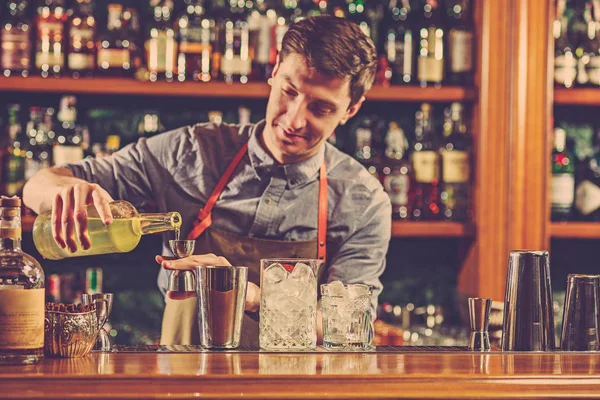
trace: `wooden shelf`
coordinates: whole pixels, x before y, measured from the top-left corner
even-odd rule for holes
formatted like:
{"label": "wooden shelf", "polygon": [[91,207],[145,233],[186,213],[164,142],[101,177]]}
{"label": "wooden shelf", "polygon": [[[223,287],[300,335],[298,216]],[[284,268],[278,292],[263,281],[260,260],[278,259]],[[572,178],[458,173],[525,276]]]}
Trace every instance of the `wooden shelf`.
{"label": "wooden shelf", "polygon": [[563,223],[552,223],[550,226],[550,236],[553,238],[568,238],[591,239],[600,239],[600,223],[588,222],[567,222]]}
{"label": "wooden shelf", "polygon": [[[168,96],[199,97],[244,98],[267,99],[270,91],[270,86],[265,83],[229,84],[222,82],[199,83],[195,82],[143,82],[132,79],[118,78],[87,78],[75,79],[71,78],[11,77],[0,77],[0,91],[50,93],[94,94],[119,95]],[[424,101],[443,102],[476,100],[476,89],[459,87],[423,88],[412,86],[400,86],[384,87],[376,86],[369,92],[368,99],[372,101],[409,101],[419,102]]]}
{"label": "wooden shelf", "polygon": [[600,88],[576,88],[570,89],[558,88],[554,90],[554,104],[569,105],[600,105]]}
{"label": "wooden shelf", "polygon": [[392,225],[392,237],[467,237],[474,236],[475,232],[475,228],[473,224],[467,224],[452,222],[422,222],[394,221]]}

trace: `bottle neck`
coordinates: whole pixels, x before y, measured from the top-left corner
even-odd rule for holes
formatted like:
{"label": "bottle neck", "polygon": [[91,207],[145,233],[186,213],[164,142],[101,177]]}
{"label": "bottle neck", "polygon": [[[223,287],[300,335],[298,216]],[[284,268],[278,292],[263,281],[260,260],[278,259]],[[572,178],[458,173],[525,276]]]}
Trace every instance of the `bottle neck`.
{"label": "bottle neck", "polygon": [[1,214],[0,219],[0,250],[17,250],[21,249],[21,241],[22,237],[20,207],[3,207],[0,211]]}
{"label": "bottle neck", "polygon": [[163,232],[168,231],[176,231],[178,237],[182,219],[178,212],[170,212],[168,213],[148,213],[140,214],[139,218],[141,222],[141,234],[143,235]]}

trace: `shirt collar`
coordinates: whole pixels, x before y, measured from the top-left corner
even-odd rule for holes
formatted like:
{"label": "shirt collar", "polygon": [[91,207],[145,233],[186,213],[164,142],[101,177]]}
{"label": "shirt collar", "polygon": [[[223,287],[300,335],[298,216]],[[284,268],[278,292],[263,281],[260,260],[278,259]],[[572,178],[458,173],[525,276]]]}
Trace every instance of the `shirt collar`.
{"label": "shirt collar", "polygon": [[[263,132],[265,125],[265,120],[262,120],[253,127],[248,143],[248,153],[251,164],[256,174],[257,178],[270,177],[275,169],[281,167],[267,152],[260,143],[258,136]],[[316,179],[320,167],[324,158],[325,148],[323,145],[319,152],[308,159],[298,163],[282,165],[289,188],[300,186],[312,180]]]}

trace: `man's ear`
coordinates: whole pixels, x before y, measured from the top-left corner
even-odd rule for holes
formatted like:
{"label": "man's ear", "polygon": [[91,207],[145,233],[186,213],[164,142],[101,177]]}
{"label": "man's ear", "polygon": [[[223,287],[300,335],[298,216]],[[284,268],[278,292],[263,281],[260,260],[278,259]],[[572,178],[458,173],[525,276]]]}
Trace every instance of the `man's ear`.
{"label": "man's ear", "polygon": [[344,116],[340,121],[340,125],[343,125],[357,113],[360,109],[365,99],[365,96],[362,96],[357,102],[348,108]]}
{"label": "man's ear", "polygon": [[271,78],[275,78],[276,75],[278,71],[280,63],[280,56],[278,53],[276,57],[276,62],[271,74]]}

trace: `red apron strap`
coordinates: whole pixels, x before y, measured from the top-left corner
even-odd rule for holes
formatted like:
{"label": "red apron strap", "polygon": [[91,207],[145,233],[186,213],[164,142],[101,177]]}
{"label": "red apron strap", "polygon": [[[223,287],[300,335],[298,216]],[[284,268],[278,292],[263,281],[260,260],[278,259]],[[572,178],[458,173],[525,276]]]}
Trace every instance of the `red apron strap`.
{"label": "red apron strap", "polygon": [[199,212],[197,219],[194,223],[193,227],[187,237],[188,240],[196,240],[212,223],[212,219],[211,215],[212,209],[239,163],[246,153],[249,144],[246,142],[235,156],[218,182],[205,205]]}
{"label": "red apron strap", "polygon": [[317,255],[319,260],[326,262],[326,240],[327,230],[328,208],[328,190],[327,171],[325,159],[324,157],[320,170],[319,196],[318,213],[318,250]]}

